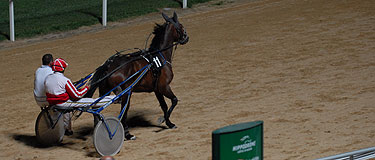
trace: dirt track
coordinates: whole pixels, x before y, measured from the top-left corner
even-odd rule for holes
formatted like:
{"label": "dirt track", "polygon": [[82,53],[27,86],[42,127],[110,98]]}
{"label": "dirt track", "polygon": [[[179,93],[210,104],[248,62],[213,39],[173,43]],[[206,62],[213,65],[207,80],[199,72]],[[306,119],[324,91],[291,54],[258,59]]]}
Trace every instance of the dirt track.
{"label": "dirt track", "polygon": [[[158,126],[156,121],[162,112],[153,94],[134,94],[129,114],[132,133],[139,138],[134,141],[126,141],[116,159],[211,159],[211,132],[218,128],[236,123],[260,120],[264,120],[264,160],[289,160],[312,159],[375,146],[375,77],[375,1],[367,0],[318,0],[312,1],[290,0],[265,0],[261,1],[243,1],[214,7],[180,11],[180,20],[187,30],[191,41],[184,46],[179,46],[174,56],[173,67],[175,73],[172,88],[180,101],[170,119],[179,127],[171,130]],[[162,23],[162,16],[109,29],[69,36],[65,38],[31,43],[0,49],[0,86],[0,105],[2,109],[0,116],[0,159],[98,159],[92,143],[92,117],[87,113],[74,122],[75,135],[64,138],[63,145],[50,148],[39,148],[35,140],[34,125],[39,109],[34,101],[32,92],[35,69],[40,65],[40,59],[43,54],[49,52],[68,61],[69,66],[65,75],[75,80],[92,71],[117,50],[136,47],[142,47],[155,22]],[[114,105],[104,112],[108,116],[118,114],[119,105]]]}

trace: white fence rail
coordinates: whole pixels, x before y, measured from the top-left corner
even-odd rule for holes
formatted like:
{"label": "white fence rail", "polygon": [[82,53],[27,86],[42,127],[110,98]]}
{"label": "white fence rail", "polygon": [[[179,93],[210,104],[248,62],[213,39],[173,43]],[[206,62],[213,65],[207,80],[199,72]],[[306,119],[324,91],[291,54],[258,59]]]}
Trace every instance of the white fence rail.
{"label": "white fence rail", "polygon": [[370,147],[372,148],[368,148],[355,151],[345,153],[337,155],[327,157],[318,159],[315,160],[367,160],[373,158],[375,158],[375,147]]}
{"label": "white fence rail", "polygon": [[[10,27],[10,39],[11,41],[15,41],[15,37],[14,22],[14,7],[13,0],[9,0],[9,11]],[[107,26],[107,0],[103,0],[102,11],[102,24],[104,27]],[[187,8],[187,0],[183,0],[183,8]]]}

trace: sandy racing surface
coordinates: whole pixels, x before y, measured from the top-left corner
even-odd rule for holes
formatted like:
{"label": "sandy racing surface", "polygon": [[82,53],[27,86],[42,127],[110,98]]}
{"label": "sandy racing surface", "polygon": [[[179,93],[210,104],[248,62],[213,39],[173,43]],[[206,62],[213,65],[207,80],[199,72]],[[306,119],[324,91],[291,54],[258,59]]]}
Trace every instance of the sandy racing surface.
{"label": "sandy racing surface", "polygon": [[[136,141],[126,141],[116,159],[211,159],[211,132],[218,128],[237,123],[259,120],[264,120],[264,160],[290,160],[313,159],[375,146],[375,15],[375,2],[371,0],[316,0],[312,1],[292,0],[263,0],[261,1],[243,1],[215,6],[184,10],[178,10],[180,21],[186,27],[191,42],[183,46],[179,46],[174,55],[173,66],[175,77],[172,83],[172,89],[180,100],[171,117],[171,121],[177,125],[177,129],[166,129],[165,124],[157,125],[157,118],[163,114],[153,93],[133,94],[129,116],[130,131],[138,137]],[[0,112],[0,159],[98,159],[99,155],[95,151],[92,141],[93,124],[91,115],[86,113],[74,122],[74,135],[65,137],[62,145],[43,149],[36,143],[34,130],[35,120],[40,110],[34,101],[32,92],[33,88],[34,72],[40,64],[41,55],[48,53],[66,59],[69,65],[65,75],[73,80],[77,80],[92,71],[118,50],[137,47],[143,48],[147,36],[151,33],[155,23],[163,23],[161,16],[150,15],[150,18],[103,30],[99,30],[70,36],[27,43],[18,41],[14,46],[5,41],[0,51],[0,104],[2,112]],[[106,116],[118,115],[120,105],[112,105],[104,111]]]}

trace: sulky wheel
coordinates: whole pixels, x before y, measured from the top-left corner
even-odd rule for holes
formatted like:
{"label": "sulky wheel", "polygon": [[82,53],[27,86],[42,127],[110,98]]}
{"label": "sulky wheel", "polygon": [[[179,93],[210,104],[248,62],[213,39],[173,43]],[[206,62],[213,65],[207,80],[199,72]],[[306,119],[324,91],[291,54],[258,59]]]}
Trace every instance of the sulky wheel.
{"label": "sulky wheel", "polygon": [[[123,144],[124,140],[124,129],[120,121],[115,117],[106,117],[108,118],[104,118],[105,123],[102,122],[104,121],[99,121],[94,130],[93,138],[96,151],[102,156],[113,156],[119,152]],[[107,129],[106,125],[107,125],[109,130],[113,136],[112,139]]]}
{"label": "sulky wheel", "polygon": [[60,112],[45,109],[43,110],[42,110],[38,116],[36,121],[35,128],[36,137],[39,143],[45,146],[49,146],[57,144],[61,142],[63,138],[65,130],[64,129],[63,115],[60,116]]}

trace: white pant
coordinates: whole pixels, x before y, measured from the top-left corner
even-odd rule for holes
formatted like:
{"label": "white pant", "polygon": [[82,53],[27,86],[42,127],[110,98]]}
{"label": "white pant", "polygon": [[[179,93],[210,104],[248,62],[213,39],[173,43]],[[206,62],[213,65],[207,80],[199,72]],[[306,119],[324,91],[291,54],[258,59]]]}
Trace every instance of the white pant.
{"label": "white pant", "polygon": [[[83,98],[77,101],[73,101],[69,100],[64,103],[60,104],[55,105],[57,106],[62,107],[85,107],[91,104],[97,100],[98,99],[88,98]],[[72,114],[70,113],[65,113],[63,116],[64,124],[64,128],[70,130],[72,129],[71,122]],[[93,107],[100,107],[106,104],[106,103],[111,101],[115,96],[116,95],[112,95],[110,96],[106,96],[101,100],[97,103],[92,106]]]}
{"label": "white pant", "polygon": [[48,106],[49,104],[46,100],[46,96],[42,97],[37,97],[35,94],[34,96],[35,100],[38,105],[42,108]]}
{"label": "white pant", "polygon": [[[82,98],[81,100],[75,101],[69,100],[64,103],[60,104],[57,104],[57,106],[61,107],[65,107],[69,108],[74,107],[85,107],[91,104],[97,100],[98,99],[88,98]],[[114,95],[110,95],[112,96],[106,96],[101,100],[97,103],[92,106],[93,107],[100,107],[109,102],[116,96]]]}

